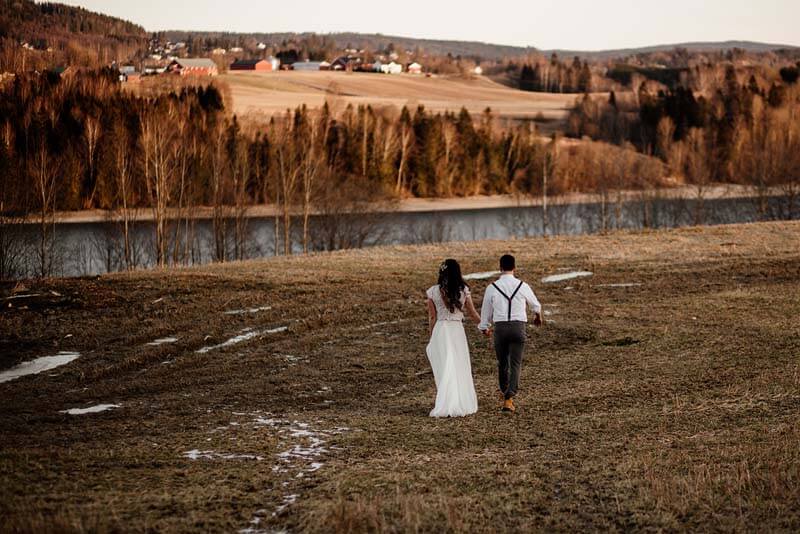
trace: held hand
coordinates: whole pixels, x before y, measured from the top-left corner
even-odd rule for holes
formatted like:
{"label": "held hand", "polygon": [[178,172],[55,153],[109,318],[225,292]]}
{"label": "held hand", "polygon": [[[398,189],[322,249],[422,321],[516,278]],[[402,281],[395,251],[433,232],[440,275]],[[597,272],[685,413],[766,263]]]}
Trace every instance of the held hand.
{"label": "held hand", "polygon": [[533,324],[538,327],[542,326],[544,324],[543,321],[542,315],[538,312],[534,317]]}
{"label": "held hand", "polygon": [[482,332],[485,337],[490,338],[492,335],[492,330],[490,329],[485,329],[487,330],[483,330]]}

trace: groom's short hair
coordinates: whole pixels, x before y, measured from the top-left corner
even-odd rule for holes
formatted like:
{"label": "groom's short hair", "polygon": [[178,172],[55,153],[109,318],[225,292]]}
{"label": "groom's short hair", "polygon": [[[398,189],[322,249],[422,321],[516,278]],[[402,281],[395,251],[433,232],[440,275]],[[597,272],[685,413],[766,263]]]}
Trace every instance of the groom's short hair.
{"label": "groom's short hair", "polygon": [[501,271],[513,271],[515,268],[515,258],[511,255],[505,254],[500,259],[500,267]]}

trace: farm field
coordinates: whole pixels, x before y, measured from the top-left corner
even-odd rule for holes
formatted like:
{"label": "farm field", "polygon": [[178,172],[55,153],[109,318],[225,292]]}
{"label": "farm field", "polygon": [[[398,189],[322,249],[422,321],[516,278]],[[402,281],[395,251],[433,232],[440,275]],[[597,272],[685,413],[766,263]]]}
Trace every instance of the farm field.
{"label": "farm field", "polygon": [[[800,223],[784,222],[589,236],[379,248],[198,267],[0,286],[0,513],[3,531],[334,531],[512,532],[609,530],[798,531],[800,522]],[[548,325],[531,332],[523,366],[519,414],[507,417],[495,411],[495,360],[487,341],[471,326],[467,327],[480,410],[475,416],[453,420],[430,419],[435,389],[424,352],[427,339],[424,290],[433,284],[439,262],[446,257],[459,258],[466,274],[496,270],[496,257],[510,251],[543,304]],[[9,368],[48,355],[71,362],[8,381]],[[594,275],[545,285],[542,277],[573,271],[589,271]],[[489,279],[470,282],[478,304]]]}
{"label": "farm field", "polygon": [[268,73],[232,72],[217,77],[230,87],[235,112],[240,115],[257,112],[271,115],[305,104],[312,108],[321,107],[326,98],[333,98],[343,104],[401,107],[405,105],[415,108],[420,104],[430,111],[439,112],[450,111],[457,112],[464,106],[473,114],[480,114],[489,106],[498,117],[525,119],[534,119],[540,112],[546,120],[559,122],[564,120],[578,95],[526,92],[512,89],[480,76],[470,79],[450,77],[427,77],[415,75],[387,75],[364,73],[322,72],[302,72],[285,71]]}

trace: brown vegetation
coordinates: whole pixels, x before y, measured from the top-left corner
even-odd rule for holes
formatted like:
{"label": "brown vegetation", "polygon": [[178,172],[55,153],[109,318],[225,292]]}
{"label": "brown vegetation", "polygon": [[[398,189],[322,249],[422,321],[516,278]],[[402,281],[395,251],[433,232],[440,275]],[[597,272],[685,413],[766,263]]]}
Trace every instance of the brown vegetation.
{"label": "brown vegetation", "polygon": [[[0,384],[0,510],[5,531],[80,530],[236,531],[260,517],[259,529],[301,531],[431,531],[740,530],[797,531],[800,478],[800,399],[798,393],[800,230],[796,222],[686,229],[677,231],[373,249],[177,270],[118,274],[94,279],[51,280],[17,293],[41,296],[7,301],[0,312],[1,367],[66,349],[82,353],[77,361],[53,371]],[[424,354],[426,328],[423,295],[443,257],[458,257],[467,272],[492,271],[499,253],[515,253],[523,278],[532,283],[550,320],[544,329],[533,331],[526,353],[518,415],[506,418],[494,410],[496,362],[489,346],[473,327],[467,329],[480,408],[476,416],[457,420],[429,419],[435,389]],[[280,434],[282,427],[255,424],[258,418],[294,421],[321,430],[350,429],[327,435],[319,470],[308,472],[277,457],[297,444],[309,448],[308,438]],[[249,326],[259,332],[289,325],[289,329],[202,354],[195,350],[225,341]],[[557,285],[541,285],[538,279],[564,269],[590,269],[594,277]],[[120,409],[72,417],[58,411],[100,403],[120,403]],[[184,454],[193,449],[263,458],[189,458]],[[223,311],[272,306],[257,313],[230,315]],[[154,339],[175,335],[176,343],[148,347]],[[489,281],[471,284],[478,300]],[[280,509],[288,495],[297,495],[295,503]]]}

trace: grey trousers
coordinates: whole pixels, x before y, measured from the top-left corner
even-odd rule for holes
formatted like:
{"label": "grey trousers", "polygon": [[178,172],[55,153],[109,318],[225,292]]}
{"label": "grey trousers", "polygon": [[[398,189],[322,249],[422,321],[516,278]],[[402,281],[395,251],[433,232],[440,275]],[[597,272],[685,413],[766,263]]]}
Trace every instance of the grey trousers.
{"label": "grey trousers", "polygon": [[526,323],[522,321],[512,321],[508,322],[496,322],[494,333],[494,346],[498,361],[499,383],[500,390],[504,393],[506,399],[512,398],[518,393],[519,380],[524,347],[526,339]]}

